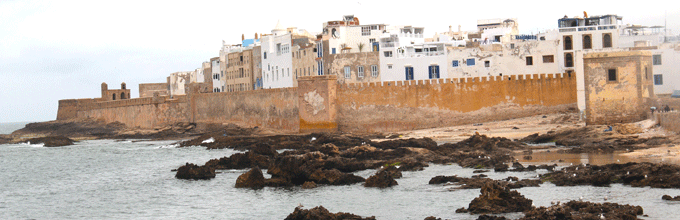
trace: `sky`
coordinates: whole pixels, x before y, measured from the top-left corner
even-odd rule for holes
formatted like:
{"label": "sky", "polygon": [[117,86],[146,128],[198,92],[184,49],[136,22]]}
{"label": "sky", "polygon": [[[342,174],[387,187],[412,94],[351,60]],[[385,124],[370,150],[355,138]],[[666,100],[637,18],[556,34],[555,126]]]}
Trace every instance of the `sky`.
{"label": "sky", "polygon": [[446,32],[449,26],[462,26],[462,30],[475,30],[477,19],[506,18],[517,18],[521,34],[530,34],[557,27],[557,19],[564,17],[583,16],[583,10],[590,15],[616,14],[623,17],[623,24],[663,25],[666,19],[668,29],[676,36],[680,30],[680,2],[674,1],[563,1],[570,4],[559,4],[555,1],[398,1],[373,1],[353,0],[328,2],[324,1],[270,1],[266,0],[250,1],[165,1],[121,0],[114,1],[42,0],[0,0],[0,122],[30,122],[56,120],[59,99],[94,98],[100,96],[100,84],[105,81],[111,89],[118,89],[122,81],[126,83],[134,98],[138,97],[138,83],[165,82],[168,74],[179,71],[190,71],[200,67],[201,63],[217,56],[223,40],[228,44],[239,44],[243,33],[249,39],[256,33],[269,33],[280,19],[283,26],[305,29],[311,32],[320,32],[324,21],[342,20],[343,15],[353,14],[364,24],[411,25],[425,27],[425,36],[431,36],[436,32]]}

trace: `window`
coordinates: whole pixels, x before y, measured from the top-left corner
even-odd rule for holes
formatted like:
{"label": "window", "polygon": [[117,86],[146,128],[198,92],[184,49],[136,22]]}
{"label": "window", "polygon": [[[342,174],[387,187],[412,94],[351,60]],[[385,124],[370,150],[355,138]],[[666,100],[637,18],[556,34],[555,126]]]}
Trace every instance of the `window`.
{"label": "window", "polygon": [[654,77],[654,85],[663,85],[663,76],[660,74],[655,74]]}
{"label": "window", "polygon": [[243,56],[240,56],[240,62],[243,62]]}
{"label": "window", "polygon": [[362,66],[357,66],[358,79],[359,78],[363,78],[364,76],[364,67]]}
{"label": "window", "polygon": [[574,63],[573,54],[571,53],[565,53],[565,67],[574,67]]}
{"label": "window", "polygon": [[510,44],[510,49],[514,49],[515,48],[515,44],[513,43]]}
{"label": "window", "polygon": [[323,75],[323,61],[319,60],[321,61],[317,62],[318,68],[317,67],[318,71],[318,75]]}
{"label": "window", "polygon": [[332,54],[336,54],[336,48],[332,48]]}
{"label": "window", "polygon": [[616,69],[608,69],[608,82],[616,82],[617,80],[617,73]]}
{"label": "window", "polygon": [[485,61],[484,66],[486,67],[490,67],[490,61]]}
{"label": "window", "polygon": [[572,50],[573,48],[572,41],[572,37],[570,36],[564,36],[564,50]]}
{"label": "window", "polygon": [[528,66],[533,65],[533,57],[531,56],[527,56],[526,59],[526,65]]}
{"label": "window", "polygon": [[459,65],[459,61],[457,60],[453,60],[452,63],[452,67],[458,67]]}
{"label": "window", "polygon": [[439,66],[437,65],[432,65],[434,66],[429,66],[429,79],[436,79],[440,78],[439,71]]}
{"label": "window", "polygon": [[281,55],[281,48],[282,50],[281,45],[279,42],[277,45],[276,43],[276,47],[277,55]]}
{"label": "window", "polygon": [[475,60],[474,58],[470,58],[466,60],[467,66],[474,66],[475,64]]}
{"label": "window", "polygon": [[349,66],[345,66],[344,68],[344,72],[345,78],[350,79],[351,77],[350,67]]}
{"label": "window", "polygon": [[554,56],[552,55],[544,55],[543,58],[543,63],[554,63]]}
{"label": "window", "polygon": [[392,57],[392,51],[385,51],[384,54],[385,57]]}
{"label": "window", "polygon": [[370,34],[370,26],[362,26],[361,28],[362,32],[362,36],[369,36]]}
{"label": "window", "polygon": [[591,35],[583,35],[583,49],[592,49],[592,40]]}
{"label": "window", "polygon": [[413,67],[405,67],[405,80],[412,80],[414,79],[413,72]]}
{"label": "window", "polygon": [[611,33],[606,33],[604,34],[603,35],[603,48],[611,48],[612,46],[612,42]]}
{"label": "window", "polygon": [[263,54],[263,59],[267,59],[267,54],[265,51]]}
{"label": "window", "polygon": [[324,44],[320,43],[316,45],[318,46],[316,48],[317,56],[318,57],[322,57],[323,55],[323,45]]}
{"label": "window", "polygon": [[662,65],[661,55],[659,54],[655,55],[653,55],[653,65]]}
{"label": "window", "polygon": [[375,38],[371,38],[370,40],[369,38],[369,43],[371,44],[376,42],[376,39]]}
{"label": "window", "polygon": [[390,64],[387,65],[388,69],[392,69],[392,65]]}
{"label": "window", "polygon": [[372,65],[371,68],[372,77],[377,77],[378,75],[378,66],[376,65]]}

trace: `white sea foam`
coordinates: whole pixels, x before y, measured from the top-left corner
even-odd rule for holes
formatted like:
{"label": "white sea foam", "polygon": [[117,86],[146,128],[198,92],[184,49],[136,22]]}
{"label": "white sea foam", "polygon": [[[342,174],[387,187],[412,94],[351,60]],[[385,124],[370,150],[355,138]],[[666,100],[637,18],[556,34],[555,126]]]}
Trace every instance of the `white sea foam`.
{"label": "white sea foam", "polygon": [[216,140],[212,137],[203,141],[201,142],[204,143],[212,143]]}

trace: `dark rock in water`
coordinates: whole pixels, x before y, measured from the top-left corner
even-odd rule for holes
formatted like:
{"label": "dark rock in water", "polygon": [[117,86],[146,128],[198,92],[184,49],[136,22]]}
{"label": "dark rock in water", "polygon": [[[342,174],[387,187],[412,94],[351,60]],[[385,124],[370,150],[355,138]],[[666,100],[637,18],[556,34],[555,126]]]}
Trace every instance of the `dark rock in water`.
{"label": "dark rock in water", "polygon": [[498,181],[488,181],[481,189],[481,195],[470,202],[468,209],[472,214],[493,214],[513,212],[521,212],[530,210],[532,207],[532,200],[527,199],[516,191],[503,186]]}
{"label": "dark rock in water", "polygon": [[494,171],[497,172],[503,172],[508,171],[509,166],[506,164],[499,164],[495,165]]}
{"label": "dark rock in water", "polygon": [[266,179],[265,181],[265,185],[269,187],[290,187],[294,186],[292,183],[285,179],[279,178],[273,178],[269,179]]}
{"label": "dark rock in water", "polygon": [[194,164],[188,163],[185,164],[177,169],[177,172],[175,177],[178,179],[183,179],[204,180],[211,179],[215,177],[215,170],[213,167],[205,166],[199,166]]}
{"label": "dark rock in water", "polygon": [[289,214],[284,220],[317,220],[321,219],[328,220],[375,220],[375,217],[368,217],[364,218],[360,216],[349,213],[345,213],[341,212],[337,213],[331,213],[326,209],[322,205],[311,209],[303,209],[299,207],[296,207],[293,213]]}
{"label": "dark rock in water", "polygon": [[527,160],[531,160],[534,158],[530,155],[526,155],[522,158],[524,159]]}
{"label": "dark rock in water", "polygon": [[270,157],[264,156],[254,152],[261,152],[266,153],[267,149],[260,148],[259,150],[251,151],[244,153],[237,153],[232,155],[228,157],[224,157],[217,159],[211,159],[210,161],[206,162],[206,166],[210,166],[216,169],[245,169],[257,166],[260,167],[268,167],[270,164]]}
{"label": "dark rock in water", "polygon": [[423,220],[443,220],[441,218],[437,218],[433,216],[428,216],[430,217],[427,217]]}
{"label": "dark rock in water", "polygon": [[474,170],[473,173],[482,173],[489,172],[489,170]]}
{"label": "dark rock in water", "polygon": [[315,182],[320,184],[337,185],[349,185],[365,181],[365,178],[349,173],[344,173],[336,169],[326,170],[317,169],[316,171],[310,174],[309,179]]}
{"label": "dark rock in water", "polygon": [[623,205],[615,203],[596,203],[576,201],[572,201],[565,203],[551,206],[546,208],[546,207],[535,208],[531,210],[524,212],[525,216],[521,220],[546,219],[627,219],[638,219],[637,216],[643,214],[643,210],[641,206]]}
{"label": "dark rock in water", "polygon": [[458,209],[457,208],[455,212],[458,213],[468,213],[468,210],[466,208],[462,207]]}
{"label": "dark rock in water", "polygon": [[264,156],[268,156],[272,157],[277,155],[278,154],[274,148],[268,144],[264,143],[259,143],[252,145],[249,150],[251,152],[255,154],[263,155]]}
{"label": "dark rock in water", "polygon": [[305,182],[302,186],[302,189],[310,189],[315,188],[317,187],[316,183],[309,181]]}
{"label": "dark rock in water", "polygon": [[662,196],[663,201],[664,200],[673,201],[680,201],[680,196],[678,196],[672,197],[668,195],[666,195]]}
{"label": "dark rock in water", "polygon": [[508,219],[502,216],[495,216],[485,215],[481,215],[476,219],[479,220],[505,220]]}
{"label": "dark rock in water", "polygon": [[418,139],[414,138],[404,139],[390,140],[379,142],[373,142],[371,145],[377,148],[382,149],[395,149],[403,147],[420,148],[424,148],[429,149],[437,146],[437,143],[433,140],[429,138],[422,138]]}
{"label": "dark rock in water", "polygon": [[[387,172],[392,178],[397,179],[401,178],[402,177],[402,173],[400,169],[395,166],[387,166],[380,170],[379,172]],[[400,168],[402,168],[401,166]]]}
{"label": "dark rock in water", "polygon": [[501,180],[500,181],[494,180],[488,178],[480,177],[475,177],[469,178],[453,176],[437,176],[432,178],[429,182],[429,184],[433,184],[454,183],[459,186],[454,189],[468,189],[481,188],[490,182],[496,182],[502,186],[512,189],[520,188],[525,187],[537,187],[543,182],[537,179],[536,180],[524,179],[520,180],[516,177],[508,177],[505,181]]}
{"label": "dark rock in water", "polygon": [[383,188],[390,187],[396,185],[398,185],[397,181],[393,178],[390,172],[384,171],[379,171],[374,175],[369,177],[364,184],[365,187],[376,187]]}
{"label": "dark rock in water", "polygon": [[262,172],[259,167],[254,167],[256,168],[253,168],[249,171],[243,174],[239,175],[239,176],[236,181],[235,187],[238,188],[245,188],[260,189],[264,187],[265,185],[265,179]]}
{"label": "dark rock in water", "polygon": [[575,165],[563,168],[562,170],[552,172],[547,174],[541,175],[541,180],[549,181],[558,186],[592,185],[595,186],[608,186],[612,183],[620,183],[636,187],[640,187],[649,186],[655,188],[680,188],[680,166],[671,164],[658,164],[646,162],[642,163],[610,164],[600,166],[594,165]]}
{"label": "dark rock in water", "polygon": [[75,142],[74,141],[66,137],[62,136],[49,136],[45,137],[35,138],[29,139],[25,142],[27,143],[34,144],[38,144],[42,143],[46,147],[58,147],[71,145]]}

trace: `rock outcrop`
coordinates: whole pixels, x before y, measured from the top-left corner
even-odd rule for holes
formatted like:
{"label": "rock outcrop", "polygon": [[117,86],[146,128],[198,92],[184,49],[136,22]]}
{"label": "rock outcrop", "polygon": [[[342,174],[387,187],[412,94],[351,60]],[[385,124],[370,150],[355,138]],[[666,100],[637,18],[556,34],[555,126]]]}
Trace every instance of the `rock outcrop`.
{"label": "rock outcrop", "polygon": [[676,196],[674,197],[667,195],[663,195],[662,198],[663,200],[672,201],[680,201],[680,196]]}
{"label": "rock outcrop", "polygon": [[341,212],[337,213],[332,213],[330,212],[322,206],[320,206],[310,209],[303,209],[299,207],[296,207],[293,213],[289,214],[284,220],[317,220],[321,219],[328,220],[375,220],[375,217],[366,217],[366,218],[356,215],[349,213],[345,213]]}
{"label": "rock outcrop", "polygon": [[468,211],[473,214],[493,214],[513,212],[522,212],[530,210],[532,207],[532,200],[527,199],[516,191],[508,189],[507,187],[503,187],[500,183],[494,181],[488,182],[481,188],[481,195],[469,203]]}
{"label": "rock outcrop", "polygon": [[381,170],[376,173],[376,174],[369,177],[364,184],[365,187],[372,187],[385,188],[390,187],[398,184],[396,180],[395,181],[392,175],[393,173],[389,171],[385,170]]}
{"label": "rock outcrop", "polygon": [[541,180],[549,181],[558,186],[592,185],[595,186],[608,186],[612,183],[620,183],[636,187],[640,187],[649,186],[655,188],[680,188],[680,166],[671,164],[657,164],[644,162],[644,163],[609,164],[600,166],[594,165],[584,165],[582,164],[566,167],[561,170],[541,175]]}
{"label": "rock outcrop", "polygon": [[62,136],[46,136],[48,137],[33,138],[26,140],[25,143],[36,144],[44,144],[44,147],[57,147],[73,145],[74,141],[69,138]]}
{"label": "rock outcrop", "polygon": [[643,214],[643,210],[641,206],[623,205],[615,203],[597,203],[577,201],[571,201],[569,202],[548,207],[540,207],[524,212],[525,216],[520,219],[525,220],[550,219],[621,219],[638,219],[637,216]]}
{"label": "rock outcrop", "polygon": [[175,177],[179,179],[183,179],[204,180],[211,179],[215,177],[215,169],[211,167],[205,166],[199,166],[195,164],[187,163],[186,164],[178,168]]}
{"label": "rock outcrop", "polygon": [[264,187],[265,185],[265,179],[262,172],[259,167],[254,167],[256,168],[253,168],[249,171],[243,174],[239,175],[239,176],[236,181],[235,187],[238,188],[245,188],[260,189]]}

